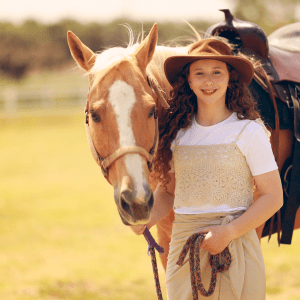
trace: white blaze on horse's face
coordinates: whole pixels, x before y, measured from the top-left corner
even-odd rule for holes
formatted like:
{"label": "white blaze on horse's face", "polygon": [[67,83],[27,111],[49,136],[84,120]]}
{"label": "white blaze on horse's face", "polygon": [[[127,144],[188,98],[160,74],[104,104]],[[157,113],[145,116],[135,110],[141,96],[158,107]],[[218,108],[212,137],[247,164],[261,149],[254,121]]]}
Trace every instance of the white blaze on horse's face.
{"label": "white blaze on horse's face", "polygon": [[123,154],[111,163],[106,170],[108,172],[107,179],[114,187],[114,198],[122,220],[124,224],[144,224],[148,223],[153,205],[153,193],[148,179],[149,171],[146,162],[151,160],[150,154],[145,156],[155,146],[154,142],[156,134],[154,114],[155,110],[155,99],[147,79],[147,68],[155,52],[157,40],[157,28],[156,23],[145,39],[138,46],[130,42],[130,46],[126,49],[122,48],[109,49],[98,55],[81,42],[73,33],[68,32],[68,43],[73,57],[80,67],[89,73],[89,90],[88,101],[86,106],[88,119],[87,127],[89,135],[93,144],[92,153],[96,150],[101,158],[96,159],[100,166],[101,161],[108,158],[120,149],[124,150],[126,146],[137,146],[144,149],[139,154],[131,153]]}
{"label": "white blaze on horse's face", "polygon": [[[136,101],[136,96],[133,87],[121,80],[118,80],[113,83],[109,89],[109,95],[108,100],[112,106],[116,115],[117,122],[120,139],[119,143],[121,147],[136,145],[136,141],[134,136],[131,119],[131,115],[132,109]],[[138,154],[126,154],[124,158],[128,174],[131,176],[135,186],[137,188],[136,193],[136,199],[144,199],[146,193],[144,189],[144,185],[148,183],[145,179],[145,174],[143,174],[143,162],[144,158]]]}

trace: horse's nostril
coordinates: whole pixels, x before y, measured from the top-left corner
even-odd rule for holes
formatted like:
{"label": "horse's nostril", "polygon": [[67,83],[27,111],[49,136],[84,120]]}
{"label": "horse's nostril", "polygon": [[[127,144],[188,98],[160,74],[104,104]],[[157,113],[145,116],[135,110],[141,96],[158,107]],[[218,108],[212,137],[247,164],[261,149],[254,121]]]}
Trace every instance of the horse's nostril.
{"label": "horse's nostril", "polygon": [[154,202],[153,192],[152,194],[151,192],[151,195],[147,204],[148,205],[148,209],[151,210],[153,206]]}
{"label": "horse's nostril", "polygon": [[130,211],[130,206],[127,202],[124,194],[122,192],[121,196],[121,200],[120,203],[121,201],[121,206],[123,210],[129,214],[130,214],[131,210]]}

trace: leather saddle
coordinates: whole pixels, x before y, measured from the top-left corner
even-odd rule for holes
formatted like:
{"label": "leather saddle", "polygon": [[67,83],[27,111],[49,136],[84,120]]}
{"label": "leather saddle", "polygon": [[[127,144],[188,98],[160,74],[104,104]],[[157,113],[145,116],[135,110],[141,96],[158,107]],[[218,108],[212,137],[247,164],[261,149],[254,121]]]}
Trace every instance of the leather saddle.
{"label": "leather saddle", "polygon": [[272,63],[278,75],[278,79],[273,81],[290,81],[300,83],[300,21],[283,27],[279,29],[274,32],[268,37],[269,45],[269,52]]}
{"label": "leather saddle", "polygon": [[[262,28],[253,23],[239,20],[233,17],[228,9],[224,9],[225,19],[223,22],[209,27],[204,37],[218,36],[226,39],[232,46],[232,53],[239,55],[245,55],[254,62],[255,68],[255,73],[254,77],[255,81],[267,91],[273,103],[275,114],[275,159],[279,154],[279,133],[280,125],[278,112],[275,97],[279,99],[286,104],[290,113],[293,125],[294,137],[293,154],[286,162],[281,174],[283,185],[288,181],[289,190],[285,189],[285,204],[280,215],[280,211],[267,222],[263,232],[263,237],[269,234],[269,238],[277,231],[278,235],[278,243],[291,244],[295,217],[298,208],[300,204],[300,185],[299,181],[300,175],[300,72],[300,22],[285,26],[273,32],[268,38]],[[274,230],[274,220],[278,228]],[[279,236],[282,229],[282,237]]]}
{"label": "leather saddle", "polygon": [[255,74],[254,79],[275,99],[271,99],[276,107],[275,97],[279,98],[282,102],[286,103],[292,114],[294,135],[298,142],[300,142],[300,22],[284,26],[273,32],[268,38],[262,28],[253,23],[239,20],[233,17],[229,9],[224,9],[225,19],[223,22],[209,27],[205,34],[205,37],[216,36],[226,38],[233,47],[233,53],[245,55],[259,65],[255,69]]}

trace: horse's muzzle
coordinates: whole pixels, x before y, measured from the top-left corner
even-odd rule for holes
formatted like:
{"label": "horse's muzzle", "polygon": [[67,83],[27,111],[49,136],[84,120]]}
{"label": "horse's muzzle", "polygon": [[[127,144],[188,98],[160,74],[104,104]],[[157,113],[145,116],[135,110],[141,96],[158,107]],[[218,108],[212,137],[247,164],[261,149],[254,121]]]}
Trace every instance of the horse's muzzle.
{"label": "horse's muzzle", "polygon": [[115,194],[115,200],[117,204],[118,210],[121,217],[122,221],[125,225],[136,225],[147,224],[150,220],[150,216],[152,209],[154,201],[152,190],[150,188],[146,190],[145,197],[142,199],[137,199],[136,194],[133,190],[129,189],[122,190],[117,198]]}

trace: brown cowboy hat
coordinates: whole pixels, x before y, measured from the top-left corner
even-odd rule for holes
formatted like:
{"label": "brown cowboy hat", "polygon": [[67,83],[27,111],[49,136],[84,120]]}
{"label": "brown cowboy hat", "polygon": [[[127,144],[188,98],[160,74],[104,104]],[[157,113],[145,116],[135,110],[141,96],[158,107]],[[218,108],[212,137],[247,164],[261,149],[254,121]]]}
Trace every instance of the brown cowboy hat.
{"label": "brown cowboy hat", "polygon": [[247,59],[231,55],[231,50],[229,46],[224,42],[220,40],[213,38],[207,38],[192,44],[189,48],[188,55],[174,56],[167,58],[164,64],[164,70],[167,78],[170,84],[173,85],[184,68],[187,64],[198,60],[209,59],[218,60],[226,63],[234,68],[242,77],[244,81],[247,85],[251,82],[254,72],[254,68],[251,62]]}

